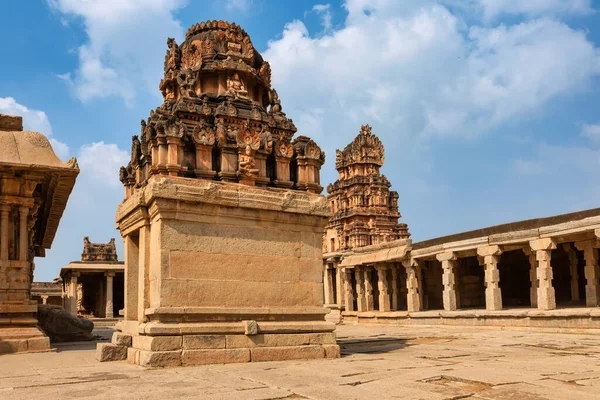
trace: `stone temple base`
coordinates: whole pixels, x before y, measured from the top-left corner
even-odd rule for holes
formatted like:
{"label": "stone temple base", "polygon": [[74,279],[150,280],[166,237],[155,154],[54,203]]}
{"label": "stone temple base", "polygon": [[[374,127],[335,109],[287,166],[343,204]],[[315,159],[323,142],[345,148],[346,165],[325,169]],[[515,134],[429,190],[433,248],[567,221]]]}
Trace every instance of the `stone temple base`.
{"label": "stone temple base", "polygon": [[37,320],[32,317],[16,317],[8,318],[4,316],[0,316],[0,354],[24,352],[30,352],[47,351],[51,350],[51,346],[49,338],[42,333],[37,326]]}
{"label": "stone temple base", "polygon": [[[131,363],[147,367],[164,367],[230,363],[335,358],[340,357],[340,350],[336,342],[333,323],[325,322],[313,323],[309,325],[292,322],[283,323],[244,321],[240,323],[188,324],[146,324],[139,327],[149,334],[144,335],[115,332],[111,343],[98,346],[96,358],[100,361],[110,361],[127,359]],[[127,323],[123,323],[118,329],[127,329]]]}
{"label": "stone temple base", "polygon": [[569,308],[553,310],[521,309],[510,309],[498,311],[474,310],[409,312],[404,311],[394,312],[343,312],[344,323],[356,323],[394,325],[433,325],[517,328],[526,329],[548,329],[556,331],[563,331],[589,329],[600,330],[600,309],[595,308]]}

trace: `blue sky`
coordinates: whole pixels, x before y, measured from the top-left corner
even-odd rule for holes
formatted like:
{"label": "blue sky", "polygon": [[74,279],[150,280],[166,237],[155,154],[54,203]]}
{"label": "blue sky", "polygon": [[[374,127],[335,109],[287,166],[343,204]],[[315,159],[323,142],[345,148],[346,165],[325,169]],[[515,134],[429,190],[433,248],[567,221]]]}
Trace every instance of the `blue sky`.
{"label": "blue sky", "polygon": [[[285,112],[295,121],[300,133],[314,138],[328,154],[321,176],[325,184],[335,180],[334,151],[353,139],[362,124],[369,123],[387,146],[384,172],[400,195],[400,209],[415,241],[501,223],[598,207],[600,187],[596,174],[600,166],[600,17],[595,0],[390,0],[304,1],[232,0],[211,1],[157,0],[28,0],[5,3],[0,18],[0,55],[0,112],[24,115],[25,127],[49,135],[54,148],[63,160],[77,155],[81,173],[48,256],[36,259],[35,281],[51,280],[66,263],[80,258],[83,235],[101,243],[119,235],[114,222],[115,206],[122,200],[123,190],[118,178],[118,166],[127,163],[131,136],[139,132],[139,121],[162,102],[158,86],[168,36],[181,40],[188,26],[206,19],[223,19],[238,23],[249,33],[256,48],[271,62],[274,87],[278,90]],[[119,256],[123,257],[121,242],[117,239]]]}

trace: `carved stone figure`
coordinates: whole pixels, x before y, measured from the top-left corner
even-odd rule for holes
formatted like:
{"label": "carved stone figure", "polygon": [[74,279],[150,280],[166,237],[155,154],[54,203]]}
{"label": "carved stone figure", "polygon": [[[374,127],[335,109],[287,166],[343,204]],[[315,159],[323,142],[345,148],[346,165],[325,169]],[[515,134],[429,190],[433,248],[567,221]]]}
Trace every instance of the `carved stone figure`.
{"label": "carved stone figure", "polygon": [[167,43],[168,49],[165,58],[164,68],[165,76],[169,71],[178,69],[179,67],[181,56],[180,51],[174,38],[168,38]]}
{"label": "carved stone figure", "polygon": [[177,81],[180,87],[180,92],[182,96],[191,97],[196,97],[195,89],[195,85],[198,79],[196,74],[188,67],[185,72],[178,74]]}
{"label": "carved stone figure", "polygon": [[248,94],[244,86],[243,82],[242,82],[238,73],[235,72],[229,76],[227,80],[227,95],[236,98],[247,98]]}
{"label": "carved stone figure", "polygon": [[277,92],[275,89],[271,89],[270,94],[270,96],[271,112],[276,113],[281,113],[282,111],[281,103],[278,96]]}

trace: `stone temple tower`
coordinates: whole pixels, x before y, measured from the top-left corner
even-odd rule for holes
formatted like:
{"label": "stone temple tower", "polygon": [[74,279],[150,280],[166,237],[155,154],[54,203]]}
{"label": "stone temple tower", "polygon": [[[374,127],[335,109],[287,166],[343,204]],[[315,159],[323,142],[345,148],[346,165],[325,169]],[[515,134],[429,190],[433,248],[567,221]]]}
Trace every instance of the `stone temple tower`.
{"label": "stone temple tower", "polygon": [[398,209],[398,193],[390,190],[391,184],[379,170],[384,161],[384,147],[379,138],[372,134],[370,125],[364,125],[355,139],[341,151],[336,152],[336,167],[340,178],[328,187],[328,202],[333,215],[328,223],[323,252],[330,253],[351,250],[358,247],[367,246],[409,237],[408,226],[397,222],[401,215]]}
{"label": "stone temple tower", "polygon": [[147,366],[166,366],[331,357],[339,356],[333,324],[325,321],[322,292],[322,233],[329,216],[326,198],[318,193],[322,191],[319,172],[326,157],[315,142],[305,136],[294,137],[296,127],[283,111],[280,99],[271,84],[271,67],[254,48],[247,33],[238,26],[222,21],[207,21],[192,26],[181,45],[168,38],[163,76],[159,86],[165,100],[142,124],[140,135],[133,137],[130,163],[121,169],[120,178],[125,187],[125,199],[116,212],[117,225],[125,242],[125,314],[112,343],[99,346],[97,356],[101,361],[127,358],[130,362]]}

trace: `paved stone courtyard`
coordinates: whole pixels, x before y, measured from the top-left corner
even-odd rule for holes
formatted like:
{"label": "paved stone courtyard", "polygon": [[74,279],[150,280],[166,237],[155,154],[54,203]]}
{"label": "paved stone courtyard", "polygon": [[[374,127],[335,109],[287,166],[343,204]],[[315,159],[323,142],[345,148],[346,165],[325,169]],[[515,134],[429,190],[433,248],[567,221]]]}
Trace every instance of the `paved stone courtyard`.
{"label": "paved stone courtyard", "polygon": [[[236,364],[164,369],[146,369],[123,362],[101,363],[94,360],[95,343],[61,344],[55,353],[5,355],[0,357],[0,399],[59,399],[82,398],[105,399],[164,399],[168,398],[205,399],[431,399],[510,399],[527,400],[550,399],[597,399],[600,391],[600,336],[596,333],[546,333],[518,330],[501,330],[443,327],[400,327],[343,325],[338,328],[339,343],[342,347],[342,358],[334,360],[297,361]],[[99,328],[94,334],[108,336],[111,329]]]}

